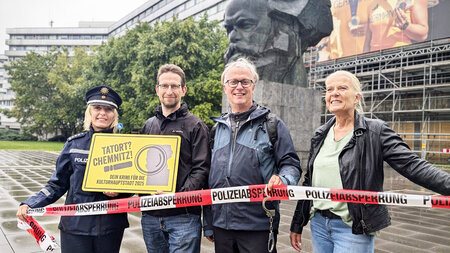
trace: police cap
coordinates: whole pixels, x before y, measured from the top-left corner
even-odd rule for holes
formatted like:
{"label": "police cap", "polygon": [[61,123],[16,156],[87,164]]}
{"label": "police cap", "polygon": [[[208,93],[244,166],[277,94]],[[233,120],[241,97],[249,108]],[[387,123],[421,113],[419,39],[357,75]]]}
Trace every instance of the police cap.
{"label": "police cap", "polygon": [[97,86],[93,88],[92,88],[86,92],[86,96],[85,96],[87,104],[90,105],[104,105],[111,106],[117,109],[122,103],[122,100],[118,93],[114,91],[111,87],[105,86]]}

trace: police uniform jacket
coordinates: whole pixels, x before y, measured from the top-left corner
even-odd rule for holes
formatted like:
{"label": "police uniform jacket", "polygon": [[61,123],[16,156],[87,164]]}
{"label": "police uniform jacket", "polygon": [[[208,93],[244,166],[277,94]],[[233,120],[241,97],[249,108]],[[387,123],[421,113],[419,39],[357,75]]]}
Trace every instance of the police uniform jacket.
{"label": "police uniform jacket", "polygon": [[[67,141],[56,162],[56,169],[47,184],[38,194],[27,199],[21,204],[26,204],[32,208],[44,207],[55,202],[67,192],[65,204],[75,204],[113,199],[105,195],[101,192],[87,192],[82,190],[82,183],[84,176],[92,136],[95,132],[92,130],[70,137]],[[59,225],[60,230],[70,234],[96,236],[103,235],[123,230],[129,226],[126,213],[99,215],[83,216],[62,216]],[[126,197],[130,196],[130,194],[120,194],[116,198]],[[112,129],[101,132],[107,132],[112,133]]]}
{"label": "police uniform jacket", "polygon": [[[176,192],[182,192],[187,191],[200,190],[207,187],[207,182],[210,166],[210,151],[208,147],[209,133],[208,128],[201,119],[194,115],[188,112],[188,108],[186,103],[182,103],[179,109],[166,117],[163,115],[161,105],[155,109],[156,115],[147,120],[141,131],[142,134],[163,135],[177,135],[181,137],[181,142],[178,171],[176,185]],[[148,211],[144,212],[154,216],[163,217],[190,213],[200,215],[202,207],[197,206],[193,207],[189,207]]]}
{"label": "police uniform jacket", "polygon": [[[383,161],[387,162],[393,169],[413,182],[443,195],[450,195],[450,174],[436,168],[428,162],[420,158],[410,150],[407,144],[383,121],[366,118],[355,113],[354,128],[353,136],[340,153],[338,160],[343,189],[360,190],[382,192],[384,179],[383,166]],[[390,225],[390,219],[386,205],[347,203],[350,215],[353,221],[352,234],[366,234],[377,231]],[[314,168],[314,161],[329,131],[336,121],[334,117],[317,129],[314,136],[311,140],[311,147],[303,186],[311,186],[313,172]],[[300,200],[297,204],[290,231],[301,234],[303,227],[309,222],[312,200]]]}

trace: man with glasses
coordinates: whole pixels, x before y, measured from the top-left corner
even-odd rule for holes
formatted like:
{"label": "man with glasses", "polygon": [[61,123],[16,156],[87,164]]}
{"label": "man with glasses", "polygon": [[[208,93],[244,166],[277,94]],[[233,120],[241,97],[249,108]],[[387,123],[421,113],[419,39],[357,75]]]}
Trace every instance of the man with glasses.
{"label": "man with glasses", "polygon": [[[224,91],[227,96],[230,105],[228,113],[212,118],[216,123],[215,130],[211,132],[211,138],[215,141],[211,143],[212,157],[210,173],[208,182],[211,189],[218,188],[262,184],[267,184],[269,191],[275,185],[296,185],[300,177],[300,162],[288,129],[282,120],[272,114],[272,117],[276,117],[276,141],[272,142],[269,138],[268,116],[269,110],[256,104],[253,100],[253,94],[258,81],[258,76],[255,65],[242,57],[233,62],[227,64],[221,78]],[[271,225],[260,202],[219,204],[221,205],[204,206],[204,228],[207,239],[215,243],[215,251],[219,253],[230,252],[268,252],[269,233],[272,224],[275,244],[280,218],[278,201],[270,201],[265,204],[268,209],[276,209],[276,214]]]}
{"label": "man with glasses", "polygon": [[[185,74],[181,68],[172,64],[165,64],[158,69],[157,84],[155,89],[161,104],[155,111],[156,115],[147,120],[142,130],[143,134],[162,135],[179,135],[181,139],[181,144],[178,171],[176,185],[176,192],[199,190],[206,187],[210,164],[210,151],[208,147],[209,134],[207,126],[196,116],[189,113],[186,102],[181,103],[181,99],[186,93]],[[143,212],[141,221],[144,240],[149,253],[172,252],[200,252],[201,232],[200,206],[149,211]]]}

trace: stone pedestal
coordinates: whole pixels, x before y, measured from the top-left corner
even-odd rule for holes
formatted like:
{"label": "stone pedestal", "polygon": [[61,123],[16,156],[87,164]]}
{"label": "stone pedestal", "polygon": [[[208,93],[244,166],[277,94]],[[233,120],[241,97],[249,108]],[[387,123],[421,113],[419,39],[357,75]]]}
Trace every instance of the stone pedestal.
{"label": "stone pedestal", "polygon": [[[321,100],[321,96],[320,91],[291,85],[265,81],[259,81],[256,86],[253,99],[260,105],[268,108],[282,119],[289,128],[294,144],[296,150],[301,160],[302,169],[305,169],[309,153],[310,145],[310,141],[315,129],[320,126]],[[223,94],[222,105],[222,112],[228,111],[228,100],[225,94]]]}

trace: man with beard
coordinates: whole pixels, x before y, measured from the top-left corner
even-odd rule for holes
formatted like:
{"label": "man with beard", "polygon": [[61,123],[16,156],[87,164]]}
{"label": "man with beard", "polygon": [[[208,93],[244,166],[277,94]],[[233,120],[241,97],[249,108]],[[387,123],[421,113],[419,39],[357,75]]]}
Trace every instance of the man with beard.
{"label": "man with beard", "polygon": [[332,20],[329,0],[231,0],[225,11],[225,26],[229,40],[229,46],[224,56],[225,62],[232,62],[241,57],[246,57],[254,62],[261,80],[290,84],[306,87],[306,74],[303,64],[302,55],[306,48],[317,44],[322,37],[329,35],[332,29]]}
{"label": "man with beard", "polygon": [[[162,105],[155,109],[156,116],[147,120],[142,130],[143,134],[162,135],[179,135],[181,139],[181,144],[178,171],[176,185],[176,192],[199,190],[207,186],[207,181],[210,165],[210,152],[208,145],[209,135],[207,126],[196,116],[189,113],[187,103],[181,103],[181,99],[186,93],[185,74],[181,68],[172,64],[165,64],[158,69],[156,92]],[[192,207],[147,211],[143,212],[141,221],[144,240],[149,253],[170,252],[200,252],[201,232],[201,207]]]}

